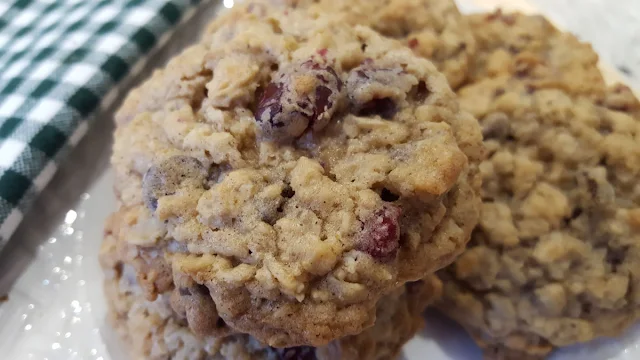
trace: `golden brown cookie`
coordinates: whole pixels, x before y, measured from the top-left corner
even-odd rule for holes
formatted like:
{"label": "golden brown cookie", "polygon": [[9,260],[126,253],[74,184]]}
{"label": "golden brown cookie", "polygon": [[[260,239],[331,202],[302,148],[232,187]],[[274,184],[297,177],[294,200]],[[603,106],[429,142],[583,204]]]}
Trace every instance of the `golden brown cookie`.
{"label": "golden brown cookie", "polygon": [[506,13],[500,10],[491,13],[473,14],[466,17],[475,37],[477,49],[471,69],[470,82],[472,83],[496,76],[507,75],[519,78],[533,88],[560,88],[572,94],[581,94],[593,96],[602,96],[605,88],[604,81],[597,67],[598,57],[589,44],[581,42],[571,34],[559,31],[547,19],[540,15],[527,15],[519,13]]}
{"label": "golden brown cookie", "polygon": [[412,49],[416,55],[426,58],[433,62],[447,78],[452,88],[456,89],[466,81],[476,48],[475,41],[470,27],[465,17],[460,14],[454,0],[354,0],[350,1],[336,0],[271,0],[272,2],[296,7],[307,8],[314,14],[324,14],[329,13],[352,25],[364,25],[369,26],[382,34],[399,40]]}
{"label": "golden brown cookie", "polygon": [[463,325],[493,359],[543,358],[555,348],[588,341],[601,336],[615,336],[637,320],[640,314],[640,188],[640,104],[629,89],[621,85],[610,88],[602,99],[567,94],[564,89],[534,89],[517,79],[501,76],[481,81],[460,92],[462,104],[472,104],[482,126],[489,157],[481,166],[483,181],[481,218],[466,252],[451,266],[439,273],[444,283],[444,295],[438,307]]}
{"label": "golden brown cookie", "polygon": [[[172,290],[173,310],[184,315],[191,330],[201,336],[220,334],[215,318],[272,346],[324,345],[334,339],[357,333],[372,325],[378,299],[402,284],[422,278],[448,264],[463,250],[479,213],[479,183],[478,164],[484,154],[477,120],[461,110],[443,75],[427,60],[418,57],[401,44],[362,26],[351,27],[333,16],[282,8],[274,9],[262,2],[253,2],[236,8],[214,21],[200,43],[189,48],[130,95],[116,117],[117,126],[112,162],[116,176],[115,187],[120,203],[112,231],[123,261],[135,268],[137,280],[149,301]],[[206,320],[201,314],[216,314]]]}
{"label": "golden brown cookie", "polygon": [[[442,286],[437,277],[432,276],[427,279],[409,283],[383,297],[378,304],[375,325],[361,333],[333,341],[325,346],[317,348],[306,346],[287,348],[273,348],[263,344],[248,335],[234,332],[220,319],[218,327],[228,331],[214,335],[199,336],[190,330],[188,316],[175,310],[173,293],[160,294],[152,302],[145,297],[145,291],[137,282],[134,268],[119,261],[119,255],[114,249],[115,238],[108,234],[102,247],[101,260],[107,276],[105,288],[109,305],[109,321],[126,344],[132,360],[153,359],[196,360],[208,358],[242,360],[275,360],[286,359],[317,360],[387,360],[396,358],[404,345],[423,325],[422,312],[427,304],[440,295]],[[183,298],[194,297],[191,293]]]}

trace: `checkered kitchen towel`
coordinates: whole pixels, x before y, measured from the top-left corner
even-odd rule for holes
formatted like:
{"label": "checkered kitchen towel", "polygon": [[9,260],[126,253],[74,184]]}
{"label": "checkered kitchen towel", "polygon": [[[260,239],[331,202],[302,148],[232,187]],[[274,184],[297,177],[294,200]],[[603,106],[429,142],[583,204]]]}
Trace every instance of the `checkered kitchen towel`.
{"label": "checkered kitchen towel", "polygon": [[136,71],[144,63],[145,55],[155,46],[165,41],[177,24],[194,12],[200,0],[0,0],[0,248],[4,245],[37,195],[50,180],[63,156],[86,132],[91,114],[99,108],[106,109],[117,99],[117,85],[129,74]]}

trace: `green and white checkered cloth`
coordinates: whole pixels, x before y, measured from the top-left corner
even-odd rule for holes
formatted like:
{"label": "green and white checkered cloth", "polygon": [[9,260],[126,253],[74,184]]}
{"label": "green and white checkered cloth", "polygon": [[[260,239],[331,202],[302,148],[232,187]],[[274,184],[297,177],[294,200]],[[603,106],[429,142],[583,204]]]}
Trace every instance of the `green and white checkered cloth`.
{"label": "green and white checkered cloth", "polygon": [[34,199],[51,179],[63,157],[86,133],[93,113],[98,110],[109,108],[118,96],[118,84],[127,76],[141,69],[150,50],[164,41],[179,22],[194,12],[200,0],[0,0],[0,248],[6,243]]}

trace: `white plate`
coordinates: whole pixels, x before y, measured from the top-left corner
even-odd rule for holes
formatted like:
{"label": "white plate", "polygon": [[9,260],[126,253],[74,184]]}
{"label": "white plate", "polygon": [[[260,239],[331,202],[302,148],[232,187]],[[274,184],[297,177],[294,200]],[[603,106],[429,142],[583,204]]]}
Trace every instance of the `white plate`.
{"label": "white plate", "polygon": [[[0,306],[0,359],[73,359],[118,360],[126,359],[119,342],[105,325],[106,305],[102,295],[102,275],[96,258],[101,241],[103,221],[115,205],[111,188],[111,176],[108,166],[111,126],[109,114],[101,114],[104,118],[93,127],[41,197],[0,257],[0,289],[11,289],[8,301]],[[459,326],[430,311],[427,315],[428,326],[405,347],[404,358],[408,360],[426,359],[435,360],[480,360],[481,352]],[[640,359],[640,325],[618,338],[598,341],[565,349],[554,354],[553,360],[621,360]],[[533,2],[515,1],[464,0],[460,1],[463,11],[486,10],[497,5],[534,12]],[[178,33],[178,38],[191,34],[215,8],[211,6],[207,12],[200,12]],[[177,44],[153,56],[156,66],[176,51]],[[597,6],[604,4],[605,0],[590,0],[591,11],[598,11]],[[621,77],[611,70],[607,70],[607,77],[617,80]],[[557,22],[562,23],[563,14],[551,12]],[[557,4],[567,6],[572,0],[558,1]],[[542,5],[553,3],[547,0],[537,0]],[[589,10],[585,2],[581,2],[584,11]],[[186,43],[175,39],[171,44]],[[640,11],[637,5],[629,11]],[[226,0],[225,5],[234,2]]]}

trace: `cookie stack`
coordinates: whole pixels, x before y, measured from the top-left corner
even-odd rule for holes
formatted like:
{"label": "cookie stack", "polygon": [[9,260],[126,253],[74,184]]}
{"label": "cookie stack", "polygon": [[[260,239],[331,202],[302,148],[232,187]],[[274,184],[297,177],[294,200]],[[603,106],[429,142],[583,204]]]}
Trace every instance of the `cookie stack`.
{"label": "cookie stack", "polygon": [[405,44],[385,37],[368,27],[349,24],[340,17],[256,1],[224,13],[211,24],[199,43],[190,47],[130,94],[118,114],[112,160],[119,208],[109,219],[101,259],[108,275],[107,290],[114,326],[123,334],[136,358],[202,359],[207,358],[246,359],[394,359],[403,344],[420,328],[423,307],[440,293],[441,285],[433,273],[452,262],[463,250],[479,217],[479,165],[483,152],[480,126],[472,116],[460,110],[455,96],[446,79],[429,60],[415,55]]}
{"label": "cookie stack", "polygon": [[108,219],[101,256],[112,323],[126,340],[135,359],[393,359],[421,326],[421,312],[430,302],[460,323],[494,359],[544,358],[553,348],[619,332],[640,315],[640,188],[635,181],[640,175],[640,104],[625,86],[606,88],[591,47],[556,29],[542,17],[498,12],[464,17],[451,0],[275,0],[249,2],[219,16],[200,39],[129,95],[118,114],[112,161],[119,209]]}

